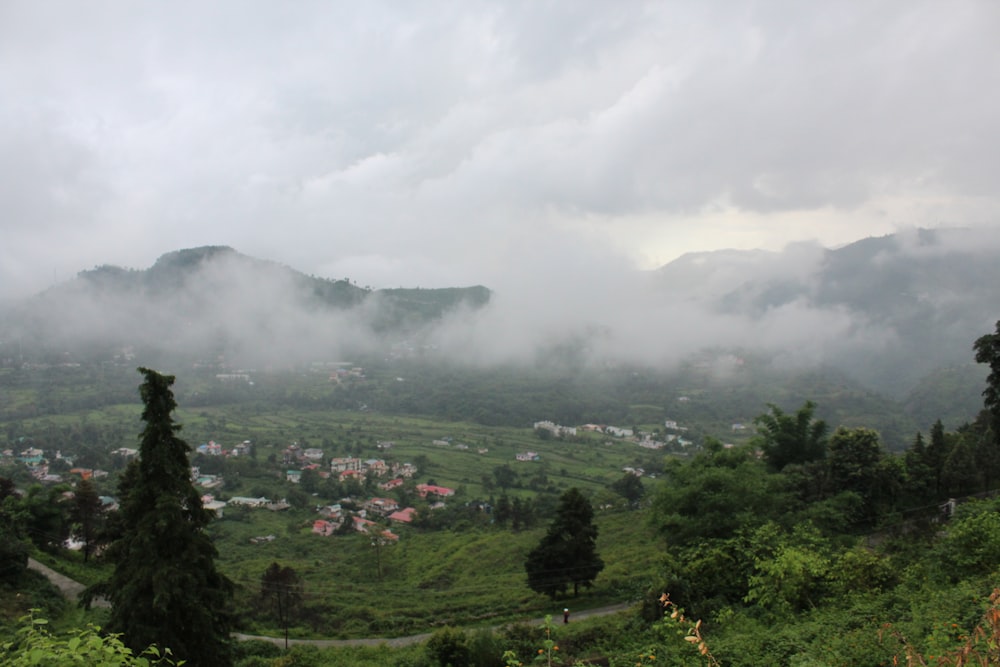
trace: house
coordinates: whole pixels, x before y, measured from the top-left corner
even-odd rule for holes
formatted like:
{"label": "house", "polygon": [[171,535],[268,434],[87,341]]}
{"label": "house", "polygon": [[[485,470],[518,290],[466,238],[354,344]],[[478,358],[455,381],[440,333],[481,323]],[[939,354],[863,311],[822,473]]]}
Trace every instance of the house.
{"label": "house", "polygon": [[362,462],[360,458],[342,457],[344,458],[335,457],[330,459],[330,468],[331,472],[360,471],[362,470]]}
{"label": "house", "polygon": [[400,477],[398,477],[378,485],[380,489],[385,490],[391,490],[399,487],[403,485],[405,481]]}
{"label": "house", "polygon": [[304,458],[302,450],[296,443],[291,445],[282,451],[282,461],[284,464],[295,463],[300,463]]}
{"label": "house", "polygon": [[363,462],[362,468],[366,473],[370,472],[378,476],[383,476],[388,473],[389,467],[384,460],[378,459],[368,459]]}
{"label": "house", "polygon": [[286,470],[286,480],[292,483],[296,484],[300,483],[302,474],[302,470]]}
{"label": "house", "polygon": [[[378,531],[378,524],[373,521],[360,517],[354,517],[354,529],[358,532],[363,532]],[[388,530],[382,530],[377,533],[382,537],[391,541],[398,541],[399,537]]]}
{"label": "house", "polygon": [[572,427],[562,426],[546,420],[544,421],[535,422],[533,426],[534,430],[544,430],[549,432],[558,437],[561,436],[574,436],[578,433],[576,427]]}
{"label": "house", "polygon": [[523,452],[515,454],[516,461],[540,461],[540,456],[538,453],[531,451]]}
{"label": "house", "polygon": [[418,470],[416,466],[408,462],[402,463],[394,463],[391,467],[392,474],[405,478],[409,478],[416,474]]}
{"label": "house", "polygon": [[215,475],[207,475],[209,474],[202,475],[200,473],[194,483],[204,488],[208,489],[221,487],[223,484],[223,480],[221,476]]}
{"label": "house", "polygon": [[224,510],[227,504],[225,501],[217,500],[210,494],[206,494],[201,497],[203,508],[207,510],[215,513],[216,518],[222,518]]}
{"label": "house", "polygon": [[391,522],[408,524],[412,522],[416,511],[414,507],[407,507],[407,508],[395,511],[387,517]]}
{"label": "house", "polygon": [[380,516],[385,516],[399,509],[398,502],[393,499],[376,497],[368,500],[363,504],[363,508],[367,511]]}
{"label": "house", "polygon": [[260,536],[254,537],[249,540],[252,544],[256,545],[265,544],[273,541],[276,539],[276,535],[270,534],[266,536]]}
{"label": "house", "polygon": [[358,480],[364,481],[364,475],[361,471],[355,470],[345,470],[339,474],[339,481],[343,482],[351,478],[360,479]]}
{"label": "house", "polygon": [[237,457],[248,456],[252,453],[252,444],[250,440],[246,440],[234,446],[230,454]]}
{"label": "house", "polygon": [[329,520],[341,521],[343,517],[343,513],[341,505],[339,503],[318,508],[317,512],[323,517]]}
{"label": "house", "polygon": [[303,453],[304,458],[311,461],[321,461],[324,455],[324,451],[322,449],[314,448],[306,448]]}
{"label": "house", "polygon": [[425,498],[429,495],[435,495],[441,497],[446,497],[453,496],[456,492],[452,489],[435,485],[419,484],[415,486],[417,491],[421,498]]}
{"label": "house", "polygon": [[631,437],[633,434],[633,430],[631,429],[612,426],[607,426],[605,429],[605,433],[616,437]]}
{"label": "house", "polygon": [[252,508],[260,508],[269,504],[269,500],[265,497],[252,498],[250,497],[233,497],[228,501],[230,505],[244,506]]}
{"label": "house", "polygon": [[313,522],[312,533],[324,536],[329,536],[335,533],[335,532],[342,524],[322,519],[318,519]]}
{"label": "house", "polygon": [[222,446],[212,441],[208,441],[210,442],[199,445],[196,450],[197,453],[209,456],[219,456],[223,454]]}

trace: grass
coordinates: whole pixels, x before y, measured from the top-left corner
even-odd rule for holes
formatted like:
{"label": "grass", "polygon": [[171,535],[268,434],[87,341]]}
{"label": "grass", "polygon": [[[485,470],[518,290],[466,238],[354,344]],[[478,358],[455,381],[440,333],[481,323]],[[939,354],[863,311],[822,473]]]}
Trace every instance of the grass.
{"label": "grass", "polygon": [[[471,627],[541,616],[563,606],[568,600],[579,609],[637,599],[654,580],[659,554],[644,533],[640,512],[599,515],[599,551],[607,565],[592,589],[581,591],[580,597],[553,601],[528,589],[523,568],[525,556],[544,534],[544,528],[517,533],[491,529],[462,532],[404,532],[399,543],[382,549],[382,579],[378,575],[373,548],[364,535],[322,537],[299,532],[293,535],[281,530],[279,518],[262,516],[258,529],[282,534],[274,542],[257,546],[233,538],[254,532],[247,527],[222,526],[227,535],[219,540],[228,546],[221,551],[220,568],[240,585],[243,605],[250,605],[259,587],[260,576],[272,561],[291,567],[303,578],[307,607],[316,611],[292,633],[298,637],[394,636],[416,633],[447,625]],[[250,614],[245,616],[254,632],[277,633],[279,629]]]}

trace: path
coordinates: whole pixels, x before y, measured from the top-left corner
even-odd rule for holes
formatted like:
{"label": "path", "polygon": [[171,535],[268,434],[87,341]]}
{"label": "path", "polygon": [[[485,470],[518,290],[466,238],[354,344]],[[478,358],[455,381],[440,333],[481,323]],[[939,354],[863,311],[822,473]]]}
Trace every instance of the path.
{"label": "path", "polygon": [[[288,645],[308,645],[323,647],[377,646],[384,644],[391,647],[402,647],[426,641],[433,633],[422,633],[415,635],[387,638],[325,639],[299,639],[289,638]],[[28,558],[28,567],[46,576],[61,592],[65,597],[75,602],[85,586],[33,559]],[[596,616],[613,614],[629,609],[631,603],[621,603],[572,613],[571,621]],[[240,641],[253,640],[260,640],[284,646],[286,640],[282,637],[274,637],[233,633],[233,637]],[[104,599],[95,599],[93,603],[94,607],[109,607],[109,602]],[[560,624],[561,610],[556,610],[552,615],[553,623]],[[544,623],[544,617],[526,622],[533,625],[540,625]],[[515,624],[510,622],[492,628],[496,630]]]}
{"label": "path", "polygon": [[[391,647],[401,647],[423,642],[430,638],[433,633],[422,633],[417,635],[389,638],[326,639],[288,639],[288,645],[310,645],[322,648],[327,647],[375,646],[384,644]],[[574,612],[571,617],[571,621],[591,617],[608,615],[624,611],[631,607],[632,603],[621,603],[602,607]],[[242,641],[249,640],[261,640],[283,646],[285,642],[284,638],[233,633],[234,638]],[[525,621],[513,621],[493,627],[492,630],[498,630],[520,622],[525,622],[531,625],[540,625],[544,623],[544,618]],[[553,624],[561,625],[561,610],[557,610],[552,614]]]}
{"label": "path", "polygon": [[[73,602],[77,602],[79,595],[86,589],[85,585],[55,571],[43,564],[29,557],[28,562],[28,568],[36,571],[47,577],[52,584],[56,586],[65,597]],[[95,607],[109,607],[110,605],[108,601],[102,598],[95,598],[91,605]]]}

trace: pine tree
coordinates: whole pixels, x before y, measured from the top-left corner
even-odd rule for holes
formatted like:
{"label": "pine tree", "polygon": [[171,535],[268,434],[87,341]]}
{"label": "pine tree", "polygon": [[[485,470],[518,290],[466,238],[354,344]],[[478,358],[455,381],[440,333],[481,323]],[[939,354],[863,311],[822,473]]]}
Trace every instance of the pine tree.
{"label": "pine tree", "polygon": [[76,486],[70,509],[70,517],[73,523],[73,532],[83,543],[84,562],[88,561],[90,556],[98,542],[103,520],[103,513],[101,500],[92,482],[88,479],[83,479]]}
{"label": "pine tree", "polygon": [[140,388],[145,426],[140,437],[139,457],[130,463],[119,485],[120,507],[117,525],[121,535],[108,547],[107,556],[115,565],[110,580],[95,591],[107,595],[111,602],[110,631],[123,633],[123,640],[136,651],[153,644],[171,649],[176,658],[186,660],[188,665],[224,666],[233,663],[229,647],[231,584],[215,567],[217,551],[205,529],[211,519],[190,479],[189,445],[175,434],[182,428],[170,416],[176,406],[171,388],[175,378],[144,368],[138,369],[145,379]]}
{"label": "pine tree", "polygon": [[587,498],[576,488],[571,488],[561,496],[554,520],[539,545],[529,553],[525,566],[529,585],[534,591],[554,597],[565,592],[572,584],[574,595],[578,593],[579,585],[589,587],[605,566],[596,549],[597,528],[593,523],[593,510]]}

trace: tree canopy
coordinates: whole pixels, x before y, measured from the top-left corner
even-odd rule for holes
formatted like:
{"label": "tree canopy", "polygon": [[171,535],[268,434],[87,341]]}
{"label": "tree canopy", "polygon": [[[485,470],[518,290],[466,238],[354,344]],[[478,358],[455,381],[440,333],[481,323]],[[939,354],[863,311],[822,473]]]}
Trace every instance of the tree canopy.
{"label": "tree canopy", "polygon": [[770,467],[778,471],[791,464],[802,464],[821,459],[825,456],[827,426],[825,422],[814,418],[815,402],[807,402],[792,415],[784,413],[777,405],[769,404],[770,412],[761,415],[754,419],[754,423],[758,428],[761,449]]}

